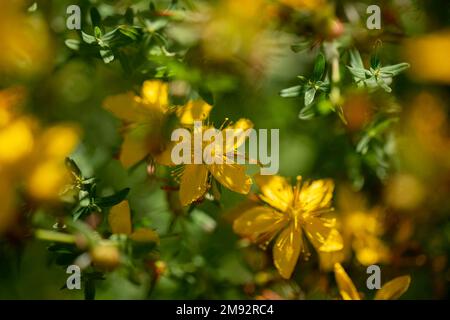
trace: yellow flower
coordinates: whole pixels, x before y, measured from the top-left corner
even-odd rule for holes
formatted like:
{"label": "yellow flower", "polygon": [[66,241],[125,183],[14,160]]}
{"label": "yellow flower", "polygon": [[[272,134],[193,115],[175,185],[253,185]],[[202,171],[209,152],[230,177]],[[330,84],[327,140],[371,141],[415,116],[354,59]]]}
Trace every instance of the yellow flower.
{"label": "yellow flower", "polygon": [[314,9],[318,9],[326,5],[326,1],[324,0],[280,0],[280,3],[291,7],[297,9],[307,9],[311,10]]}
{"label": "yellow flower", "polygon": [[135,164],[150,154],[156,158],[165,148],[163,139],[162,130],[164,123],[171,112],[175,111],[182,125],[188,125],[192,124],[194,120],[203,120],[207,118],[212,107],[203,101],[191,101],[184,106],[179,106],[169,109],[168,84],[157,80],[144,81],[140,96],[137,96],[132,92],[117,95],[106,98],[103,104],[104,108],[112,113],[124,122],[123,135],[123,141],[120,154],[120,160],[125,167],[129,167]]}
{"label": "yellow flower", "polygon": [[[409,287],[411,280],[410,275],[398,277],[390,281],[385,284],[376,292],[374,300],[393,300],[397,299],[407,291]],[[336,263],[334,267],[335,278],[339,289],[340,294],[344,300],[361,300],[361,297],[352,281],[347,274],[343,268],[339,263]]]}
{"label": "yellow flower", "polygon": [[319,180],[302,183],[301,177],[297,177],[297,185],[293,188],[284,177],[276,176],[268,176],[256,175],[255,180],[261,191],[259,198],[269,206],[257,206],[246,211],[234,221],[233,229],[240,235],[248,238],[252,241],[265,247],[272,239],[276,237],[273,249],[274,264],[283,278],[290,278],[301,252],[308,255],[303,233],[307,237],[318,252],[332,252],[342,250],[343,242],[339,233],[335,228],[335,220],[322,217],[322,213],[330,212],[330,208],[334,186],[332,180]]}
{"label": "yellow flower", "polygon": [[450,84],[450,62],[447,54],[450,50],[450,31],[448,30],[438,32],[407,40],[404,46],[404,54],[406,58],[411,65],[411,74],[420,80],[429,81],[446,84]]}
{"label": "yellow flower", "polygon": [[340,216],[338,228],[342,235],[344,240],[344,248],[341,252],[329,254],[325,253],[321,254],[321,266],[326,270],[331,270],[336,262],[341,262],[350,258],[353,249],[356,258],[362,265],[367,266],[378,263],[387,263],[390,259],[390,253],[389,249],[381,239],[384,233],[384,228],[383,223],[384,213],[381,208],[376,207],[369,209],[367,207],[365,198],[360,193],[352,192],[349,188],[343,187],[338,194],[338,209]]}
{"label": "yellow flower", "polygon": [[147,228],[140,228],[133,231],[131,219],[130,209],[128,201],[125,200],[120,203],[112,208],[111,209],[108,216],[108,222],[111,229],[112,233],[117,234],[123,234],[128,235],[131,240],[138,242],[152,242],[159,243],[159,237],[157,233],[151,229]]}
{"label": "yellow flower", "polygon": [[65,158],[74,150],[78,143],[80,133],[78,129],[72,125],[68,124],[60,124],[41,131],[36,139],[35,147],[30,159],[27,160],[28,174],[26,178],[28,192],[35,198],[41,200],[52,200],[58,198],[63,187],[69,183],[70,178],[65,165]]}
{"label": "yellow flower", "polygon": [[18,196],[15,189],[21,185],[28,196],[39,201],[52,201],[58,199],[60,193],[69,180],[65,164],[65,159],[74,149],[78,142],[79,136],[79,130],[72,125],[64,124],[55,125],[45,129],[41,128],[37,120],[22,114],[18,109],[19,102],[24,94],[22,90],[15,88],[0,91],[0,206],[0,232],[4,232],[14,224],[16,215],[21,212],[14,205]]}
{"label": "yellow flower", "polygon": [[[246,119],[240,119],[234,124],[226,127],[220,131],[222,144],[212,141],[214,147],[210,149],[210,160],[207,164],[202,157],[201,164],[194,164],[194,160],[189,164],[184,164],[181,171],[177,172],[177,177],[180,181],[180,201],[183,206],[188,205],[202,197],[210,187],[211,176],[222,185],[231,190],[238,193],[245,194],[249,192],[252,182],[251,178],[245,173],[245,168],[242,164],[232,163],[227,163],[230,156],[239,157],[237,150],[245,141],[246,137],[245,131],[253,126],[252,122]],[[171,147],[164,151],[160,158],[169,165],[172,149],[177,143],[172,143]],[[211,147],[211,141],[206,141],[202,140],[201,151],[201,155],[208,154],[205,149]],[[196,134],[196,130],[212,129],[212,126],[201,126],[194,129],[191,133],[192,138],[189,141],[194,141]],[[226,131],[231,131],[235,137],[234,143],[229,143],[226,138]],[[191,143],[190,156],[192,160],[195,156],[194,143]]]}
{"label": "yellow flower", "polygon": [[26,3],[22,0],[16,0],[12,1],[0,1],[0,74],[16,77],[30,77],[47,70],[52,66],[52,47],[50,34],[47,25],[43,16],[38,13],[31,14],[26,11]]}

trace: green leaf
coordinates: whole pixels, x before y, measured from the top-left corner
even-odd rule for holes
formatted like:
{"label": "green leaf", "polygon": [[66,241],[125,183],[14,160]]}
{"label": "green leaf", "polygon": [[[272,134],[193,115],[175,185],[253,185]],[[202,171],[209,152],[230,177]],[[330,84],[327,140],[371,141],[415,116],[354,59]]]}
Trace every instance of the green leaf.
{"label": "green leaf", "polygon": [[380,61],[378,55],[377,56],[376,54],[371,57],[370,64],[371,68],[375,69],[379,68],[380,64]]}
{"label": "green leaf", "polygon": [[297,85],[299,86],[296,86],[284,89],[280,91],[279,95],[286,98],[289,97],[295,97],[299,96],[302,90],[303,86]]}
{"label": "green leaf", "polygon": [[73,50],[78,51],[80,47],[80,41],[75,39],[67,39],[66,41],[65,39],[65,44],[68,48]]}
{"label": "green leaf", "polygon": [[330,90],[330,85],[328,81],[323,82],[321,81],[317,82],[316,84],[318,87],[318,91],[327,92]]}
{"label": "green leaf", "polygon": [[354,49],[349,51],[350,57],[350,66],[347,66],[347,67],[353,76],[355,82],[358,82],[362,80],[366,79],[366,71],[363,64],[360,54],[356,49]]}
{"label": "green leaf", "polygon": [[368,146],[371,139],[371,137],[367,134],[365,134],[358,143],[356,147],[356,151],[359,153],[364,154],[366,154],[368,150]]}
{"label": "green leaf", "polygon": [[321,53],[320,52],[315,61],[315,62],[313,74],[313,79],[316,81],[318,81],[322,79],[325,69],[326,62],[325,59],[324,55]]}
{"label": "green leaf", "polygon": [[38,5],[35,1],[30,7],[28,7],[27,11],[30,12],[34,12],[38,9]]}
{"label": "green leaf", "polygon": [[378,119],[372,124],[370,126],[357,144],[356,151],[362,154],[366,154],[369,148],[369,143],[375,138],[379,137],[394,123],[398,121],[398,118],[384,118]]}
{"label": "green leaf", "polygon": [[381,75],[384,77],[391,77],[395,76],[399,74],[410,67],[411,66],[407,63],[400,63],[394,65],[382,67],[380,70]]}
{"label": "green leaf", "polygon": [[303,108],[301,110],[299,113],[299,119],[304,120],[308,120],[312,119],[315,115],[312,103],[311,105]]}
{"label": "green leaf", "polygon": [[73,215],[73,221],[77,221],[79,219],[84,215],[88,213],[90,211],[89,206],[80,206],[74,211],[72,215]]}
{"label": "green leaf", "polygon": [[349,66],[347,66],[347,67],[353,76],[355,81],[360,81],[366,79],[366,70],[362,68],[353,67]]}
{"label": "green leaf", "polygon": [[151,21],[146,21],[146,29],[150,32],[154,32],[159,30],[162,29],[167,26],[168,22],[166,19],[157,19],[159,20]]}
{"label": "green leaf", "polygon": [[96,38],[99,39],[102,37],[102,32],[100,28],[101,27],[95,26],[94,29],[94,33]]}
{"label": "green leaf", "polygon": [[206,102],[211,105],[214,105],[214,98],[213,93],[209,89],[205,87],[201,87],[198,92],[202,99]]}
{"label": "green leaf", "polygon": [[133,40],[134,41],[136,41],[138,39],[139,35],[139,33],[136,28],[125,26],[120,26],[118,29],[120,33]]}
{"label": "green leaf", "polygon": [[86,32],[81,31],[82,38],[84,42],[88,44],[92,44],[97,42],[97,40],[94,36],[84,33]]}
{"label": "green leaf", "polygon": [[392,89],[385,83],[383,79],[379,78],[381,79],[378,79],[377,84],[387,92],[389,93],[392,92]]}
{"label": "green leaf", "polygon": [[124,200],[127,196],[130,190],[130,188],[125,188],[110,196],[104,197],[100,197],[95,199],[94,203],[100,207],[111,207],[118,204]]}
{"label": "green leaf", "polygon": [[99,12],[96,7],[92,7],[90,10],[90,16],[92,24],[95,27],[100,27],[102,26],[100,13]]}
{"label": "green leaf", "polygon": [[306,107],[310,105],[313,101],[316,93],[316,89],[313,87],[311,87],[307,89],[304,94],[304,103]]}
{"label": "green leaf", "polygon": [[108,49],[101,49],[100,51],[100,55],[105,63],[107,64],[113,61],[114,59],[114,55],[111,49],[107,48]]}
{"label": "green leaf", "polygon": [[81,177],[82,175],[81,171],[78,166],[74,160],[70,158],[66,158],[65,160],[65,164],[68,170],[69,170],[73,173],[78,177]]}
{"label": "green leaf", "polygon": [[349,51],[350,57],[350,65],[354,68],[360,69],[364,69],[364,67],[362,59],[360,53],[355,49]]}
{"label": "green leaf", "polygon": [[303,40],[298,43],[291,45],[291,50],[297,53],[303,51],[307,49],[311,46],[311,42],[308,40]]}
{"label": "green leaf", "polygon": [[134,17],[134,13],[132,8],[128,7],[126,11],[124,16],[127,23],[131,25],[133,24]]}

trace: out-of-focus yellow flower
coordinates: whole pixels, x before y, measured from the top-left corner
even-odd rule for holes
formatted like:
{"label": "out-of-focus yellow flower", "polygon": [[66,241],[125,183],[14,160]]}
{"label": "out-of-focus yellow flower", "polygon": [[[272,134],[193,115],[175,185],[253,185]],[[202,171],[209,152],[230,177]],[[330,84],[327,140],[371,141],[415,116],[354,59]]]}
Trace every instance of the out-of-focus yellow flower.
{"label": "out-of-focus yellow flower", "polygon": [[395,175],[390,178],[385,189],[385,198],[387,203],[391,206],[396,209],[405,210],[411,210],[417,208],[423,201],[425,197],[425,189],[420,182],[414,175],[405,173],[400,173]]}
{"label": "out-of-focus yellow flower", "polygon": [[0,133],[0,162],[4,164],[12,164],[29,156],[33,149],[34,140],[33,133],[33,129],[29,119],[17,119],[2,127]]}
{"label": "out-of-focus yellow flower", "polygon": [[[238,193],[244,194],[248,193],[252,184],[252,179],[247,175],[243,165],[228,161],[228,157],[232,156],[234,157],[238,156],[237,149],[245,142],[246,136],[245,131],[253,127],[253,123],[246,119],[239,119],[235,124],[229,125],[222,129],[218,134],[222,136],[221,143],[213,143],[214,147],[211,151],[210,165],[206,163],[202,157],[202,164],[195,164],[192,160],[190,164],[184,164],[182,170],[177,173],[177,177],[180,181],[180,200],[182,205],[186,206],[199,199],[205,194],[210,187],[211,175],[215,179],[222,185],[231,190]],[[205,130],[213,128],[212,126],[204,126],[200,127],[195,127],[191,134],[190,142],[194,141],[196,135],[203,134],[195,131]],[[166,164],[170,165],[170,156],[172,152],[172,148],[167,148],[160,157]],[[207,154],[207,150],[210,146],[212,142],[202,140],[201,155]],[[228,130],[235,133],[236,140],[235,143],[228,143],[226,136]],[[194,143],[191,143],[190,156],[193,160],[195,151],[194,147]]]}
{"label": "out-of-focus yellow flower", "polygon": [[109,97],[104,101],[104,108],[123,121],[124,125],[123,132],[124,138],[121,149],[120,156],[120,160],[125,167],[131,166],[143,159],[149,154],[156,157],[165,149],[162,133],[162,129],[167,117],[171,112],[175,112],[179,118],[182,125],[190,125],[196,120],[203,120],[207,118],[212,107],[203,101],[191,101],[184,106],[177,106],[169,109],[168,84],[157,80],[144,81],[140,96],[136,96],[134,93],[130,92]]}
{"label": "out-of-focus yellow flower", "polygon": [[[408,290],[411,280],[410,275],[398,277],[386,283],[376,292],[374,300],[396,300]],[[343,300],[361,300],[361,297],[352,281],[341,265],[342,264],[336,263],[334,267],[335,278],[339,289],[340,294]]]}
{"label": "out-of-focus yellow flower", "polygon": [[399,158],[402,165],[402,171],[389,179],[384,194],[387,203],[394,208],[400,210],[414,211],[418,214],[424,214],[431,211],[427,209],[437,204],[447,200],[447,194],[435,190],[447,189],[448,183],[448,177],[450,173],[450,145],[449,124],[446,105],[439,97],[428,92],[422,92],[413,98],[405,115],[396,133],[396,142]]}
{"label": "out-of-focus yellow flower", "polygon": [[29,173],[26,179],[28,190],[34,198],[42,200],[49,200],[56,199],[59,195],[63,186],[67,185],[70,181],[70,177],[67,171],[64,160],[72,152],[79,142],[79,131],[76,127],[66,124],[59,124],[51,127],[40,132],[36,140],[35,147],[27,165]]}
{"label": "out-of-focus yellow flower", "polygon": [[442,172],[450,170],[450,136],[448,133],[449,123],[447,117],[445,104],[438,97],[427,92],[420,92],[412,101],[409,112],[405,114],[397,135],[397,142],[401,157],[406,166],[418,176],[424,179],[428,179],[432,180],[437,177],[442,177]]}
{"label": "out-of-focus yellow flower", "polygon": [[411,65],[411,74],[419,80],[436,82],[450,84],[450,61],[448,58],[448,53],[450,50],[450,31],[446,30],[412,39],[406,40],[404,47],[404,53],[405,57]]}
{"label": "out-of-focus yellow flower", "polygon": [[219,3],[210,14],[210,18],[206,24],[202,27],[203,47],[210,58],[221,59],[228,59],[238,57],[248,59],[252,54],[256,48],[254,47],[264,33],[264,27],[268,22],[267,8],[268,3],[264,0],[256,0],[228,1],[226,0]]}
{"label": "out-of-focus yellow flower", "polygon": [[279,2],[283,4],[291,7],[295,9],[309,9],[307,10],[317,9],[322,7],[326,4],[326,0],[279,0]]}
{"label": "out-of-focus yellow flower", "polygon": [[256,175],[255,180],[261,191],[259,197],[267,206],[259,205],[244,212],[234,222],[233,227],[235,232],[264,247],[274,238],[276,238],[273,248],[273,254],[274,264],[283,278],[290,278],[301,252],[308,255],[303,232],[318,252],[333,252],[341,250],[344,242],[335,227],[335,220],[321,216],[330,210],[334,185],[331,180],[319,180],[302,183],[301,177],[297,177],[297,184],[293,188],[283,176],[268,176]]}
{"label": "out-of-focus yellow flower", "polygon": [[20,99],[16,95],[21,90],[13,89],[8,89],[0,92],[0,177],[2,181],[0,196],[3,210],[0,210],[0,232],[6,230],[11,224],[16,214],[13,204],[16,196],[15,188],[21,186],[26,191],[28,196],[38,201],[51,201],[57,199],[64,186],[68,183],[70,179],[65,166],[64,160],[73,150],[78,143],[79,131],[74,126],[64,124],[52,126],[47,129],[41,128],[36,120],[19,112],[17,104]]}
{"label": "out-of-focus yellow flower", "polygon": [[47,26],[43,17],[36,13],[27,13],[25,1],[18,0],[12,1],[0,1],[0,74],[17,77],[15,76],[27,77],[32,76],[45,70],[51,66],[51,41]]}
{"label": "out-of-focus yellow flower", "polygon": [[345,243],[342,252],[332,253],[321,253],[320,257],[322,267],[326,270],[331,270],[336,262],[341,262],[350,258],[353,250],[359,263],[366,266],[378,263],[387,263],[390,259],[390,252],[388,248],[381,239],[384,233],[383,219],[384,215],[382,209],[377,207],[368,210],[365,198],[360,194],[352,191],[348,188],[342,187],[338,195],[338,201],[339,221],[338,228],[342,235]]}
{"label": "out-of-focus yellow flower", "polygon": [[92,248],[89,253],[93,264],[95,266],[101,270],[106,271],[112,271],[119,266],[121,261],[120,252],[117,246],[111,241],[103,240]]}
{"label": "out-of-focus yellow flower", "polygon": [[276,2],[264,0],[246,0],[238,1],[220,0],[215,3],[206,2],[199,4],[195,13],[187,16],[185,21],[173,29],[174,34],[179,33],[179,41],[187,41],[191,43],[198,43],[195,54],[191,55],[193,62],[202,68],[209,70],[211,66],[221,69],[232,69],[236,72],[253,78],[259,77],[267,71],[272,58],[276,56],[279,39],[270,27],[276,22]]}
{"label": "out-of-focus yellow flower", "polygon": [[112,208],[111,209],[108,216],[108,220],[112,233],[117,234],[124,234],[128,236],[132,240],[138,242],[150,242],[159,243],[159,237],[157,233],[151,229],[147,228],[139,228],[133,231],[130,209],[128,201],[125,200],[120,203]]}

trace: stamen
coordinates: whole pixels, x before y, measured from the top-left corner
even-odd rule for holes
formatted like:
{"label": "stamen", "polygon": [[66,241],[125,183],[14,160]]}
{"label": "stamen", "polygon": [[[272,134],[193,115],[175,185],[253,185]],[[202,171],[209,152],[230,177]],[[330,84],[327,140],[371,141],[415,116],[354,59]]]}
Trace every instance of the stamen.
{"label": "stamen", "polygon": [[301,176],[297,176],[296,179],[296,186],[294,188],[294,205],[296,204],[299,199],[300,193],[301,182],[302,180]]}
{"label": "stamen", "polygon": [[229,121],[229,118],[225,118],[224,122],[222,124],[219,129],[220,130],[221,130],[227,125],[229,125],[233,122]]}

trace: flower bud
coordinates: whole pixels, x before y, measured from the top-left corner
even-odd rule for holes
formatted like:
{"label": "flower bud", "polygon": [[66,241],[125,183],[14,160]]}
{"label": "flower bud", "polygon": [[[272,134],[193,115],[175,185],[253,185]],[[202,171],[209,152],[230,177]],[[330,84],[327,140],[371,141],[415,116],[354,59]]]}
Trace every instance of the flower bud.
{"label": "flower bud", "polygon": [[110,243],[100,243],[91,249],[90,253],[93,265],[102,270],[111,271],[118,267],[120,263],[120,254],[118,248],[114,245]]}

